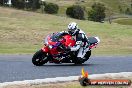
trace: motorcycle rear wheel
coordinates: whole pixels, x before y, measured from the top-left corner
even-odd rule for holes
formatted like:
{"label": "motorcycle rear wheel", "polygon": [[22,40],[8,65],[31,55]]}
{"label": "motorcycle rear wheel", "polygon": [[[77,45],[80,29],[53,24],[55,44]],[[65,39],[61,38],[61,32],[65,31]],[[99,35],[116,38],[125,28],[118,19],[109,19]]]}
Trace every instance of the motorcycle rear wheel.
{"label": "motorcycle rear wheel", "polygon": [[84,57],[83,62],[83,63],[88,60],[91,55],[91,49],[89,52],[88,50]]}
{"label": "motorcycle rear wheel", "polygon": [[34,54],[32,59],[32,63],[37,66],[41,66],[49,61],[48,60],[46,53],[45,53],[41,50],[40,50],[38,51]]}
{"label": "motorcycle rear wheel", "polygon": [[76,58],[74,62],[76,64],[81,64],[88,60],[91,55],[91,51],[87,51],[87,52],[82,60],[82,58]]}

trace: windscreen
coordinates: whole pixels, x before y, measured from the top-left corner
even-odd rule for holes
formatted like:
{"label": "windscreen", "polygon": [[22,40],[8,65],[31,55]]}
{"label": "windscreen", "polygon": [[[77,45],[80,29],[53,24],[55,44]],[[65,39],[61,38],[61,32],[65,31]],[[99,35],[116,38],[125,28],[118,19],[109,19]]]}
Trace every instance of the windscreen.
{"label": "windscreen", "polygon": [[61,33],[53,33],[50,38],[52,40],[50,41],[57,42],[58,42],[60,38],[61,40],[62,36]]}

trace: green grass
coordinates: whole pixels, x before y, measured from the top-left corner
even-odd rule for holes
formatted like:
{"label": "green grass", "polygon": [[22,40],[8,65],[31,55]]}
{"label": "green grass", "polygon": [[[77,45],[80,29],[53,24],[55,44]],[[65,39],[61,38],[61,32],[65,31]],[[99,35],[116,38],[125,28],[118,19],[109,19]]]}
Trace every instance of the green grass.
{"label": "green grass", "polygon": [[30,12],[23,11],[0,7],[0,13],[1,11],[0,18],[0,53],[5,54],[14,54],[19,53],[17,54],[26,53],[34,53],[36,50],[41,48],[43,44],[43,38],[47,35],[54,32],[65,30],[67,29],[67,26],[69,22],[73,21],[77,22],[80,28],[84,30],[87,34],[89,33],[94,36],[99,36],[101,40],[101,42],[97,48],[93,50],[93,54],[95,55],[100,54],[120,55],[120,54],[127,55],[127,54],[131,55],[132,53],[132,26],[130,25],[123,25],[112,23],[113,24],[103,23],[98,23],[90,21],[85,20],[77,20],[65,17],[61,17],[53,15],[46,14],[42,14]]}
{"label": "green grass", "polygon": [[132,18],[122,18],[114,20],[114,22],[119,23],[117,24],[128,25],[132,25]]}
{"label": "green grass", "polygon": [[119,13],[120,14],[119,10],[119,6],[121,6],[122,10],[125,11],[127,7],[131,8],[130,7],[131,0],[84,0],[84,2],[81,2],[81,0],[80,1],[78,0],[48,0],[48,2],[50,2],[58,4],[60,7],[59,14],[62,15],[63,14],[64,16],[67,7],[68,7],[74,4],[74,5],[77,4],[81,5],[86,7],[88,11],[91,7],[91,6],[94,2],[98,2],[102,3],[114,13],[117,14],[115,13]]}
{"label": "green grass", "polygon": [[121,6],[122,10],[125,11],[127,7],[130,7],[131,0],[100,0],[101,2],[105,4],[105,7],[106,5],[109,9],[110,7],[112,11],[118,13],[119,13],[119,6]]}

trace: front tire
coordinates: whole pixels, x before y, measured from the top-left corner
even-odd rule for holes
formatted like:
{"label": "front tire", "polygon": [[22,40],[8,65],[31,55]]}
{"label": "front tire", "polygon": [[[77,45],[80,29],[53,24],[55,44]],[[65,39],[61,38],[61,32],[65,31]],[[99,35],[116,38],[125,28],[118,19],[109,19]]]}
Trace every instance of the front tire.
{"label": "front tire", "polygon": [[37,66],[41,66],[49,61],[48,60],[46,53],[41,50],[38,51],[34,54],[32,59],[32,63]]}

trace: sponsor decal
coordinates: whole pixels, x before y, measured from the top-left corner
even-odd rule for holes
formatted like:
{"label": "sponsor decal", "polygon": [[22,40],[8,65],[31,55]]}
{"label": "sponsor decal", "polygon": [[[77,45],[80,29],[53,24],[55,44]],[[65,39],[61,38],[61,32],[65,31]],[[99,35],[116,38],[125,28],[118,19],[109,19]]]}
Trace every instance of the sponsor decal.
{"label": "sponsor decal", "polygon": [[122,86],[129,86],[131,83],[131,81],[127,79],[89,79],[88,76],[88,71],[85,72],[83,67],[81,71],[82,75],[82,76],[79,77],[79,81],[82,86],[96,85],[114,85],[119,86],[117,85]]}

